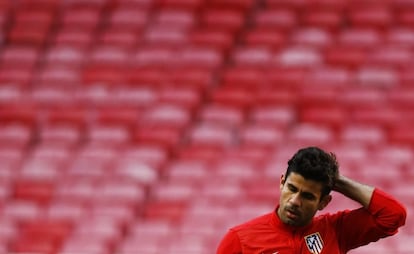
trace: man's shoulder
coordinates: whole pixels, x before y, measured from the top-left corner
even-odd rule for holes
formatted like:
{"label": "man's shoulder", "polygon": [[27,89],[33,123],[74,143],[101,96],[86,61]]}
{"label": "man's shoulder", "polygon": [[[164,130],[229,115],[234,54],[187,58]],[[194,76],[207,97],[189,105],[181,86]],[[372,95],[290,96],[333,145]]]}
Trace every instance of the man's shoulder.
{"label": "man's shoulder", "polygon": [[250,230],[255,228],[259,228],[270,225],[272,217],[273,215],[274,217],[274,212],[270,212],[268,213],[267,213],[257,217],[251,219],[232,228],[233,231],[241,231],[245,229],[249,229]]}

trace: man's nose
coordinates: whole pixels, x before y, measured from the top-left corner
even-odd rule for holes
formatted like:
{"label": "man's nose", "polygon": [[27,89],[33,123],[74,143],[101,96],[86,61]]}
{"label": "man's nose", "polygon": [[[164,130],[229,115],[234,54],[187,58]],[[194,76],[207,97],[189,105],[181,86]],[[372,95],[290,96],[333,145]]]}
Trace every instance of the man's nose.
{"label": "man's nose", "polygon": [[301,202],[300,193],[294,193],[291,197],[289,201],[290,201],[291,205],[296,206],[300,206],[301,204]]}

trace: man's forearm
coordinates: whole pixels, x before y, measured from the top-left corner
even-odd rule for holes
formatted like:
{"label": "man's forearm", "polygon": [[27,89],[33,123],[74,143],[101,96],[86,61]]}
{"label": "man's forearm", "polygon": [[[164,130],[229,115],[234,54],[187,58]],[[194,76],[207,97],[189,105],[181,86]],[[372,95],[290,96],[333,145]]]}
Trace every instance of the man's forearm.
{"label": "man's forearm", "polygon": [[365,207],[367,209],[369,205],[375,188],[371,186],[360,183],[344,176],[340,175],[336,181],[335,184],[334,191],[336,191],[359,203]]}

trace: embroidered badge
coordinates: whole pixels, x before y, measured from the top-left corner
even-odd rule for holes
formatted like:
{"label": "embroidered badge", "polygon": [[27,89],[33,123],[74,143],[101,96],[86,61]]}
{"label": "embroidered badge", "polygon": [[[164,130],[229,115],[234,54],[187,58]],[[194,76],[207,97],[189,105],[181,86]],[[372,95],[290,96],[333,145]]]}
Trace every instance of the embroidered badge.
{"label": "embroidered badge", "polygon": [[319,232],[309,235],[304,237],[305,239],[306,244],[310,252],[314,254],[320,254],[322,251],[324,243],[319,233]]}

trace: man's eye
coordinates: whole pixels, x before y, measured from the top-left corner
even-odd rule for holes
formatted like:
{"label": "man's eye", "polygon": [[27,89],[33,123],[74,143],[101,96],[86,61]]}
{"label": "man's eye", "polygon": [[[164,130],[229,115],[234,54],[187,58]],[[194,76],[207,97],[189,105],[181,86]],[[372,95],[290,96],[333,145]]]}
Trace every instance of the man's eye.
{"label": "man's eye", "polygon": [[310,200],[314,200],[315,198],[313,195],[309,194],[305,194],[302,196],[306,199]]}

